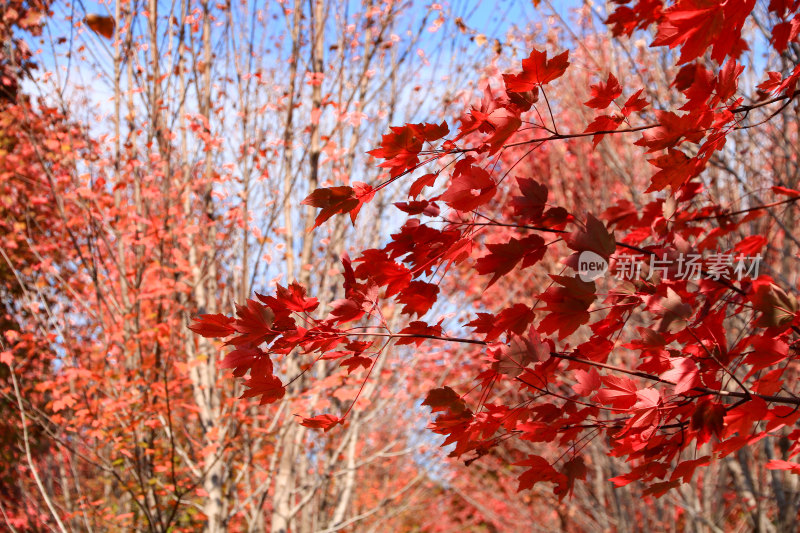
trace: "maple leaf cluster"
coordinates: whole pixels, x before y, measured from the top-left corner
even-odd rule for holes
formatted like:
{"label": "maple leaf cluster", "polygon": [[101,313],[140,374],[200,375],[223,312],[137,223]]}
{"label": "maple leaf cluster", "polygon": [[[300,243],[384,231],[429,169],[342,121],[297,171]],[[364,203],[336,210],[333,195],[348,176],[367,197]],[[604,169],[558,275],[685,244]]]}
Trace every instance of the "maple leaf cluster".
{"label": "maple leaf cluster", "polygon": [[[655,497],[691,479],[695,470],[784,429],[791,444],[786,457],[800,453],[800,402],[786,376],[795,362],[800,322],[796,297],[767,273],[741,276],[704,262],[695,281],[653,271],[649,266],[688,253],[758,254],[766,249],[767,238],[747,234],[744,224],[765,216],[772,207],[800,201],[800,191],[778,185],[771,192],[782,197],[769,204],[730,211],[710,201],[701,176],[753,113],[786,105],[797,97],[798,66],[786,74],[771,73],[758,89],[765,93],[745,104],[741,57],[748,46],[740,35],[756,3],[681,0],[668,7],[655,0],[618,3],[606,22],[620,36],[655,25],[654,47],[680,48],[671,87],[685,103],[676,110],[653,109],[643,87],[628,87],[610,72],[590,87],[586,107],[597,114],[581,132],[559,133],[547,95],[570,68],[569,51],[550,56],[535,48],[516,71],[502,75],[503,89],[486,87],[481,102],[462,113],[458,134],[450,139],[448,124],[411,124],[392,128],[372,154],[388,172],[381,184],[317,189],[303,203],[320,208],[315,227],[336,214],[349,214],[352,221],[374,193],[426,166],[435,168],[407,184],[409,200],[395,205],[410,217],[382,248],[364,250],[356,259],[342,258],[344,298],[331,303],[326,316],[312,316],[318,302],[296,283],[237,308],[237,317],[201,316],[192,328],[203,336],[228,338],[234,348],[222,365],[241,377],[249,372],[244,397],[260,396],[262,404],[279,400],[285,391],[270,362],[275,356],[335,360],[350,373],[363,367],[368,373],[386,350],[377,340],[418,347],[434,343],[466,346],[469,357],[479,361],[473,398],[446,385],[430,391],[424,401],[433,414],[430,430],[444,436],[453,456],[474,462],[511,437],[567,450],[555,461],[533,454],[520,459],[519,489],[550,482],[561,499],[589,472],[578,443],[605,435],[611,455],[627,459],[632,470],[611,480],[617,487],[641,480]],[[594,148],[606,137],[628,135],[654,170],[636,209],[628,199],[616,200],[597,216],[556,205],[548,185],[529,175],[505,179],[512,169],[496,169],[505,150],[534,150],[548,143],[592,137]],[[468,333],[458,337],[445,331],[444,317],[429,319],[449,276],[461,273],[482,279],[486,294],[561,258],[563,269],[507,308],[486,312],[459,326]],[[621,282],[588,280],[579,275],[580,256],[590,252],[615,270],[622,259],[635,257],[646,273]],[[797,41],[798,2],[772,1],[768,11],[779,19],[770,43],[778,54]],[[347,421],[349,410],[342,415],[324,414],[302,419],[303,426],[328,430]],[[408,324],[393,332],[380,309],[396,301]],[[708,445],[708,456],[683,460],[683,451]],[[771,461],[770,468],[800,472],[797,462]],[[513,389],[520,402],[503,401],[499,385]],[[749,317],[734,338],[729,335],[734,318]]]}

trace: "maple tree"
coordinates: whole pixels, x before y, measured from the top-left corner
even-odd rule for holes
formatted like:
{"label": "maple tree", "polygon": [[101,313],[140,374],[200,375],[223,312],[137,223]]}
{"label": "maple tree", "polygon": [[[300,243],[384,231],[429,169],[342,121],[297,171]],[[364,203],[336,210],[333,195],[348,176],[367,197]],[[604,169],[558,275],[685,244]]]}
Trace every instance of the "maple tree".
{"label": "maple tree", "polygon": [[[4,36],[27,45],[32,28],[16,24],[20,18],[46,24],[54,50],[64,50],[68,73],[62,78],[57,56],[37,58],[46,65],[37,71],[18,56],[1,58],[8,99],[2,101],[2,273],[4,312],[0,367],[4,436],[9,439],[1,479],[3,525],[14,529],[178,531],[280,530],[301,520],[307,528],[339,530],[361,520],[380,520],[394,511],[387,505],[415,492],[426,481],[414,464],[403,463],[420,446],[406,446],[406,427],[390,423],[415,403],[401,388],[408,371],[386,367],[380,386],[361,390],[362,404],[351,410],[349,432],[323,443],[293,422],[299,410],[351,401],[359,389],[357,365],[352,380],[335,376],[302,387],[309,396],[288,398],[270,410],[230,400],[242,394],[242,386],[226,378],[224,369],[255,356],[247,346],[227,358],[218,357],[217,347],[187,330],[190,315],[201,308],[214,315],[248,292],[255,281],[267,283],[279,267],[306,281],[311,272],[296,265],[316,257],[328,271],[336,260],[326,246],[343,247],[344,226],[321,247],[319,235],[298,240],[294,228],[309,228],[315,219],[296,207],[295,197],[332,176],[348,175],[360,163],[370,130],[385,127],[383,109],[404,110],[374,69],[383,68],[400,84],[414,78],[416,65],[408,60],[428,26],[415,27],[400,5],[383,9],[297,2],[290,6],[271,4],[265,15],[246,6],[150,4],[147,10],[125,1],[87,13],[53,13],[49,4],[20,3],[3,12]],[[255,342],[264,316],[254,308],[240,334]],[[282,58],[278,64],[233,61],[260,53]],[[237,33],[242,24],[268,38],[261,46]],[[229,38],[238,43],[228,56],[216,56],[215,45]],[[426,8],[423,21],[435,21],[440,10]],[[273,82],[288,62],[290,79]],[[290,22],[286,30],[271,24],[278,16]],[[272,210],[263,217],[253,215],[253,205]],[[251,382],[270,391],[268,379]],[[318,57],[307,71],[305,56]],[[406,27],[416,32],[400,39]]]}
{"label": "maple tree", "polygon": [[[58,295],[39,279],[43,266],[40,253],[47,255],[52,263],[62,265],[71,260],[71,255],[50,243],[34,250],[29,244],[48,233],[60,239],[68,238],[64,228],[53,223],[59,218],[56,206],[48,203],[46,179],[38,167],[41,161],[52,168],[70,164],[72,156],[59,151],[43,154],[28,143],[29,134],[50,145],[60,146],[60,140],[75,133],[76,129],[59,110],[49,106],[35,107],[20,89],[21,83],[38,67],[28,43],[19,36],[20,30],[36,36],[42,33],[42,13],[50,2],[11,2],[4,5],[0,34],[3,45],[0,55],[0,230],[4,237],[0,249],[0,297],[3,303],[0,312],[0,423],[3,450],[0,465],[0,508],[6,525],[13,529],[35,529],[41,518],[49,516],[52,502],[32,498],[47,482],[46,470],[54,451],[44,430],[24,414],[23,401],[35,409],[41,409],[51,401],[47,391],[37,386],[42,376],[48,374],[55,357],[49,348],[56,334],[51,331],[43,335],[28,330],[25,325],[33,317],[49,309]],[[57,177],[50,184],[60,188],[62,183]],[[36,291],[37,297],[30,293],[28,287]]]}
{"label": "maple tree", "polygon": [[[679,1],[667,7],[660,2],[621,2],[606,21],[615,37],[653,28],[652,47],[678,48],[670,79],[672,108],[655,107],[642,86],[623,84],[612,74],[602,73],[583,105],[597,111],[583,130],[563,132],[558,124],[559,80],[570,68],[567,50],[551,56],[538,47],[461,116],[457,134],[447,124],[423,123],[393,127],[372,154],[388,172],[376,183],[316,189],[304,202],[320,210],[315,226],[338,214],[349,214],[354,223],[361,207],[384,188],[403,183],[410,199],[396,206],[411,216],[383,247],[366,249],[352,259],[342,255],[344,298],[333,302],[328,313],[313,313],[319,303],[297,282],[250,300],[232,317],[199,316],[192,329],[204,336],[229,338],[228,345],[249,344],[258,355],[236,367],[239,375],[249,374],[246,394],[269,404],[284,395],[284,382],[272,373],[273,361],[289,357],[304,360],[341,359],[343,367],[372,367],[385,357],[386,340],[397,346],[442,343],[473,347],[459,352],[476,372],[460,393],[447,385],[430,390],[424,401],[434,413],[430,428],[452,446],[451,455],[473,463],[510,439],[559,444],[558,455],[549,459],[535,452],[520,460],[519,490],[550,482],[558,499],[571,495],[590,472],[582,451],[593,440],[603,439],[610,455],[627,459],[629,471],[610,480],[619,487],[637,480],[646,486],[645,495],[659,496],[690,481],[697,469],[765,440],[770,469],[791,472],[798,449],[795,337],[800,332],[794,286],[781,281],[782,250],[766,254],[770,240],[792,241],[791,228],[781,222],[769,227],[769,236],[751,232],[754,222],[794,206],[800,198],[795,182],[771,181],[766,200],[724,207],[713,194],[704,173],[721,159],[737,132],[764,127],[782,111],[795,103],[800,66],[765,73],[755,88],[744,83],[744,29],[757,3]],[[553,200],[548,187],[516,165],[554,143],[589,137],[596,148],[603,140],[624,136],[655,169],[636,203],[614,197],[592,215]],[[506,276],[515,280],[548,256],[561,257],[561,271],[502,310],[487,306],[475,319],[457,325],[462,334],[447,333],[443,317],[421,320],[443,295],[442,286],[460,290],[446,279],[466,270],[484,277],[486,290]],[[798,4],[794,2],[770,2],[766,12],[772,23],[767,36],[775,58],[796,45]],[[678,254],[703,253],[731,258],[765,253],[759,275],[706,259],[697,266],[698,279],[683,279],[664,265],[678,263]],[[615,270],[634,261],[643,271],[626,280],[581,278],[578,260],[588,251]],[[347,424],[348,410],[340,413],[310,414],[299,423],[328,432]],[[383,313],[393,300],[408,323],[395,329]],[[791,527],[797,516],[782,516],[782,527]],[[482,308],[481,289],[471,297]]]}

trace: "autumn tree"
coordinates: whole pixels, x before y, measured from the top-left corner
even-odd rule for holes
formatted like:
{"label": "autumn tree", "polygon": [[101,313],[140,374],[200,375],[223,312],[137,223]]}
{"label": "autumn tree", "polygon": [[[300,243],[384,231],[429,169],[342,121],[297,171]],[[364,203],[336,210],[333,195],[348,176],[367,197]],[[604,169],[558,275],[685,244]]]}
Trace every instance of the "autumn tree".
{"label": "autumn tree", "polygon": [[4,236],[0,245],[0,361],[0,418],[3,454],[0,464],[0,508],[5,524],[12,530],[33,530],[56,517],[58,513],[51,497],[55,481],[66,469],[59,451],[47,434],[47,429],[36,423],[34,412],[44,408],[54,399],[39,380],[49,375],[56,359],[55,347],[60,333],[55,315],[61,312],[59,291],[47,282],[47,272],[61,267],[65,276],[76,258],[69,250],[53,243],[70,239],[70,229],[58,223],[65,214],[63,205],[50,202],[49,193],[54,190],[63,191],[65,183],[62,171],[87,154],[86,145],[80,141],[71,145],[71,151],[61,150],[67,139],[81,135],[81,128],[56,108],[23,92],[20,88],[39,72],[40,66],[24,36],[40,36],[49,2],[7,2],[0,9],[0,142],[0,232]]}
{"label": "autumn tree", "polygon": [[[3,183],[4,202],[13,208],[2,222],[12,229],[3,247],[17,246],[4,262],[3,282],[9,291],[9,316],[27,336],[6,335],[15,353],[3,346],[3,369],[16,370],[20,391],[3,381],[10,411],[41,438],[43,452],[10,474],[31,510],[28,523],[16,522],[24,510],[5,517],[5,524],[17,528],[70,530],[207,531],[303,528],[335,531],[394,514],[391,503],[412,497],[426,478],[409,458],[420,446],[409,443],[407,426],[392,424],[417,400],[402,389],[411,370],[390,366],[372,373],[381,383],[360,388],[364,367],[354,360],[351,378],[330,374],[339,362],[324,361],[311,370],[288,361],[274,370],[296,378],[297,393],[268,408],[231,400],[243,394],[242,386],[224,375],[253,358],[258,334],[239,345],[238,353],[221,357],[217,346],[187,330],[191,314],[231,312],[256,282],[265,286],[281,271],[316,286],[322,299],[344,294],[329,282],[349,227],[341,223],[330,235],[312,234],[314,210],[296,205],[312,189],[364,169],[364,151],[393,115],[446,96],[414,82],[424,65],[418,61],[444,18],[441,7],[414,11],[394,3],[366,4],[354,11],[352,3],[273,3],[266,6],[122,1],[107,5],[67,7],[25,4],[45,30],[39,38],[51,48],[38,58],[43,69],[12,87],[44,96],[27,110],[67,118],[61,127],[46,122],[34,129],[18,115],[3,115],[4,133],[20,140],[2,156],[3,171],[15,178]],[[350,404],[358,396],[349,432],[323,442],[294,423],[296,412]],[[10,434],[17,463],[30,439]],[[20,370],[28,352],[41,357],[31,373]],[[256,332],[263,318],[260,311],[248,316]],[[368,244],[381,232],[355,236]],[[22,152],[27,175],[17,176]],[[381,215],[380,194],[371,212]]]}

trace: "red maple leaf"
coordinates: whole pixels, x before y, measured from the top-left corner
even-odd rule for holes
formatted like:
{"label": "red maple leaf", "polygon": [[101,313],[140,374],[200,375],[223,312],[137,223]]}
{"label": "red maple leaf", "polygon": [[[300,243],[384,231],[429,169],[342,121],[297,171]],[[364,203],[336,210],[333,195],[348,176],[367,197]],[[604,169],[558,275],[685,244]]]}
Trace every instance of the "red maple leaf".
{"label": "red maple leaf", "polygon": [[746,436],[750,435],[753,425],[758,422],[764,419],[768,412],[768,404],[762,399],[753,395],[751,400],[730,409],[726,414],[724,418],[724,438],[730,437],[737,433],[742,436]]}
{"label": "red maple leaf", "polygon": [[326,432],[328,431],[336,425],[342,423],[342,420],[335,416],[330,414],[322,414],[324,415],[319,415],[309,418],[303,418],[300,424],[306,427],[314,429],[322,429]]}
{"label": "red maple leaf", "polygon": [[415,215],[422,214],[433,217],[438,216],[441,211],[435,202],[424,200],[419,201],[399,202],[394,203],[395,206],[402,211],[411,215]]}
{"label": "red maple leaf", "polygon": [[692,359],[684,357],[685,358],[677,358],[672,361],[673,369],[666,372],[661,376],[665,380],[670,381],[676,384],[674,390],[675,394],[684,394],[690,391],[695,387],[700,386],[700,378],[697,366]]}
{"label": "red maple leaf", "polygon": [[790,353],[788,343],[782,340],[761,335],[763,336],[754,336],[749,339],[749,344],[754,350],[747,354],[744,361],[752,367],[750,374],[754,373],[779,363],[789,357]]}
{"label": "red maple leaf", "polygon": [[514,214],[523,217],[525,220],[534,221],[538,220],[542,215],[547,202],[548,195],[548,191],[547,187],[538,183],[534,179],[517,177],[516,179],[521,195],[512,198],[511,203],[514,210]]}
{"label": "red maple leaf", "polygon": [[716,87],[716,82],[710,70],[699,64],[694,63],[685,66],[681,69],[675,79],[674,84],[676,88],[682,92],[687,98],[688,102],[679,109],[687,111],[702,109],[708,105],[708,101],[711,97]]}
{"label": "red maple leaf", "polygon": [[433,389],[429,391],[422,405],[426,405],[431,407],[431,412],[434,413],[442,411],[449,411],[453,413],[462,413],[468,410],[465,401],[449,386],[444,387]]}
{"label": "red maple leaf", "polygon": [[705,398],[699,402],[691,419],[690,425],[691,429],[697,431],[697,437],[698,445],[706,444],[712,434],[720,438],[722,438],[725,423],[724,419],[726,412],[725,406],[721,404]]}
{"label": "red maple leaf", "polygon": [[651,46],[668,46],[672,48],[682,45],[679,65],[701,56],[713,44],[711,58],[721,64],[726,56],[730,55],[736,57],[748,47],[741,40],[741,32],[746,18],[754,8],[755,0],[744,0],[737,2],[721,2],[705,0],[680,0],[664,12],[659,24],[656,37]]}
{"label": "red maple leaf", "polygon": [[[614,238],[613,232],[609,232],[604,223],[589,213],[584,227],[577,229],[564,238],[569,248],[578,252],[591,251],[596,253],[607,260],[616,250],[616,242]],[[574,266],[568,262],[569,266]]]}
{"label": "red maple leaf", "polygon": [[646,28],[653,23],[658,21],[662,17],[663,0],[638,0],[633,6],[623,5],[619,5],[604,23],[612,26],[612,34],[615,36],[626,35],[630,36],[637,29],[641,29]]}
{"label": "red maple leaf", "polygon": [[491,367],[495,372],[513,377],[517,376],[530,364],[546,361],[550,358],[551,352],[550,344],[544,343],[535,329],[532,325],[527,335],[518,335],[514,333],[509,335],[509,341],[507,345],[501,345],[498,349],[489,351],[495,361]]}
{"label": "red maple leaf", "polygon": [[275,297],[256,294],[259,300],[270,306],[273,311],[277,313],[284,310],[299,312],[310,312],[317,308],[319,301],[315,298],[306,298],[306,289],[297,282],[293,282],[287,287],[277,284]]}
{"label": "red maple leaf", "polygon": [[360,279],[371,279],[380,287],[386,286],[385,292],[387,297],[394,295],[406,288],[412,280],[412,274],[410,270],[404,266],[390,259],[387,255],[385,251],[381,250],[370,249],[363,252],[361,257],[356,260],[359,264],[355,270],[355,275]]}
{"label": "red maple leaf", "polygon": [[422,123],[418,124],[408,124],[406,125],[414,134],[418,138],[424,141],[431,142],[440,139],[449,133],[449,128],[446,122],[443,121],[441,124]]}
{"label": "red maple leaf", "polygon": [[649,461],[635,467],[628,473],[609,479],[616,487],[625,486],[637,480],[649,480],[657,478],[663,478],[668,472],[667,466],[657,461]]}
{"label": "red maple leaf", "polygon": [[781,186],[774,186],[770,189],[775,193],[792,197],[800,197],[800,191]]}
{"label": "red maple leaf", "polygon": [[646,488],[643,492],[643,495],[651,495],[659,498],[674,488],[677,488],[682,483],[678,480],[671,480],[669,481],[654,483]]}
{"label": "red maple leaf", "polygon": [[518,491],[520,491],[532,488],[536,483],[543,482],[550,482],[560,484],[565,483],[567,478],[565,475],[555,470],[551,464],[545,459],[539,456],[531,455],[524,461],[516,463],[514,465],[529,467],[526,471],[521,474],[519,478],[519,482]]}
{"label": "red maple leaf", "polygon": [[244,392],[240,398],[247,398],[261,396],[260,405],[273,403],[281,399],[285,394],[285,389],[280,379],[273,375],[259,375],[245,380],[244,385],[249,388]]}
{"label": "red maple leaf", "polygon": [[425,141],[434,141],[446,135],[450,131],[445,121],[440,124],[407,124],[401,127],[390,127],[391,132],[382,136],[381,147],[367,152],[375,157],[386,160],[378,166],[389,169],[392,177],[396,177],[408,170],[415,168],[419,161],[418,155],[422,148]]}
{"label": "red maple leaf", "polygon": [[596,119],[585,128],[584,133],[598,133],[593,136],[593,146],[597,146],[602,139],[605,133],[616,131],[623,121],[623,117],[618,115],[602,115],[595,118]]}
{"label": "red maple leaf", "polygon": [[340,362],[340,366],[347,367],[349,374],[361,367],[367,369],[372,366],[373,360],[367,357],[358,356],[357,354],[353,356]]}
{"label": "red maple leaf", "polygon": [[455,173],[447,190],[439,198],[452,208],[461,211],[470,211],[487,203],[494,195],[496,191],[496,184],[488,172],[482,168],[470,165],[456,165]]}
{"label": "red maple leaf", "polygon": [[484,141],[490,148],[489,153],[492,154],[496,152],[502,147],[506,140],[518,130],[522,124],[519,115],[505,108],[499,108],[486,117],[486,121],[492,128],[491,135]]}
{"label": "red maple leaf", "polygon": [[669,186],[673,192],[677,191],[687,182],[692,178],[699,175],[705,167],[705,161],[694,158],[690,158],[681,151],[674,149],[669,149],[667,154],[647,160],[652,165],[660,169],[651,178],[651,184],[645,192],[655,192],[660,191]]}
{"label": "red maple leaf", "polygon": [[765,395],[773,395],[780,391],[784,384],[784,375],[787,369],[779,367],[769,371],[762,375],[753,383],[752,390],[754,392]]}
{"label": "red maple leaf", "polygon": [[683,140],[697,142],[705,136],[705,131],[710,125],[713,117],[711,113],[705,112],[691,112],[680,116],[670,111],[656,110],[655,114],[660,123],[658,127],[645,131],[642,138],[635,142],[635,145],[647,147],[649,153],[677,146]]}
{"label": "red maple leaf", "polygon": [[422,316],[432,307],[437,300],[439,289],[438,285],[421,281],[412,281],[398,294],[397,301],[405,306],[401,312],[408,315],[415,315]]}
{"label": "red maple leaf", "polygon": [[794,474],[800,475],[800,464],[793,462],[777,459],[772,459],[766,463],[765,467],[770,470],[785,470],[789,471]]}
{"label": "red maple leaf", "polygon": [[540,323],[539,329],[543,333],[548,334],[558,331],[560,340],[571,334],[581,325],[589,321],[590,317],[588,310],[595,298],[595,287],[593,282],[585,282],[576,277],[571,277],[551,275],[550,277],[560,285],[551,287],[541,296],[541,300],[547,303],[545,310],[549,312]]}
{"label": "red maple leaf", "polygon": [[421,193],[424,187],[429,187],[433,185],[438,177],[438,173],[430,173],[422,176],[416,179],[409,189],[409,196],[415,198]]}
{"label": "red maple leaf", "polygon": [[302,201],[302,204],[322,208],[315,220],[313,229],[319,226],[335,214],[349,213],[353,224],[362,205],[371,200],[375,191],[368,185],[361,183],[354,183],[354,187],[344,186],[339,186],[328,188],[318,188]]}
{"label": "red maple leaf", "polygon": [[659,24],[658,32],[651,46],[667,46],[673,48],[683,44],[679,64],[685,63],[700,56],[705,49],[707,49],[722,29],[724,18],[721,2],[707,2],[703,0],[683,0],[678,2],[665,12],[662,20]]}
{"label": "red maple leaf", "polygon": [[609,106],[612,102],[622,94],[622,88],[619,82],[613,74],[609,74],[607,82],[601,82],[590,86],[592,98],[583,104],[589,107],[597,109],[604,109]]}
{"label": "red maple leaf", "polygon": [[253,346],[257,346],[264,342],[271,342],[279,333],[273,329],[274,312],[267,306],[263,305],[257,301],[252,299],[248,299],[246,305],[236,305],[237,318],[232,326],[239,335],[229,340],[227,344],[238,346],[246,345]]}
{"label": "red maple leaf", "polygon": [[229,352],[226,356],[220,363],[219,368],[234,369],[233,375],[236,377],[241,377],[257,363],[262,362],[264,373],[272,375],[272,363],[268,355],[262,350],[256,347],[242,346]]}
{"label": "red maple leaf", "polygon": [[606,388],[600,389],[593,399],[604,404],[611,405],[616,408],[624,409],[632,407],[636,403],[637,399],[636,394],[638,390],[635,382],[629,378],[616,376],[606,376],[601,379]]}
{"label": "red maple leaf", "polygon": [[659,408],[661,404],[661,396],[658,390],[651,388],[638,390],[635,395],[636,401],[632,408],[633,416],[628,420],[623,428],[616,436],[618,438],[631,432],[639,434],[641,439],[646,440],[652,437],[658,428],[660,420],[660,415]]}
{"label": "red maple leaf", "polygon": [[622,112],[623,116],[628,117],[633,113],[640,111],[645,108],[648,104],[647,100],[640,97],[644,89],[641,89],[635,93],[628,98],[623,106]]}
{"label": "red maple leaf", "polygon": [[757,280],[753,285],[753,291],[749,298],[754,308],[761,313],[757,319],[756,325],[760,327],[769,327],[782,326],[790,323],[793,321],[798,310],[797,300],[794,296],[766,280]]}
{"label": "red maple leaf", "polygon": [[521,303],[517,303],[495,315],[488,313],[478,313],[477,318],[465,325],[474,328],[476,333],[486,333],[484,341],[490,341],[494,340],[504,333],[509,332],[521,334],[527,329],[534,317],[534,313],[530,307]]}
{"label": "red maple leaf", "polygon": [[204,337],[211,338],[224,338],[236,332],[233,326],[234,319],[225,315],[219,314],[205,314],[194,318],[193,323],[189,327],[190,330]]}
{"label": "red maple leaf", "polygon": [[494,274],[487,287],[491,286],[502,276],[510,272],[522,261],[521,269],[531,266],[543,258],[547,249],[544,239],[538,235],[530,235],[522,239],[511,238],[507,243],[486,244],[490,253],[479,259],[476,264],[476,269],[479,274]]}
{"label": "red maple leaf", "polygon": [[405,336],[397,339],[396,345],[414,344],[418,346],[426,340],[425,336],[442,336],[442,328],[440,324],[438,324],[431,326],[422,321],[413,321],[398,333]]}
{"label": "red maple leaf", "polygon": [[727,61],[717,76],[716,87],[717,99],[724,102],[733,97],[737,89],[738,79],[745,67],[732,59]]}
{"label": "red maple leaf", "polygon": [[389,168],[392,177],[398,176],[407,170],[415,167],[419,162],[418,154],[421,150],[423,145],[423,141],[415,135],[413,129],[408,126],[402,127],[390,127],[391,132],[382,136],[381,147],[367,152],[375,157],[385,159],[385,161],[378,166],[385,168]]}
{"label": "red maple leaf", "polygon": [[[326,320],[332,320],[336,323],[343,323],[357,320],[363,316],[366,312],[364,302],[359,300],[349,299],[339,299],[330,303],[331,310]],[[368,303],[367,308],[371,305]]]}
{"label": "red maple leaf", "polygon": [[711,456],[705,456],[694,460],[682,461],[677,465],[670,478],[670,480],[674,480],[680,478],[682,479],[683,483],[690,483],[696,469],[700,467],[708,465],[710,462]]}
{"label": "red maple leaf", "polygon": [[582,457],[574,457],[566,462],[562,470],[564,477],[562,482],[555,487],[554,492],[560,499],[567,495],[572,496],[575,480],[585,480],[588,472],[587,468]]}
{"label": "red maple leaf", "polygon": [[596,369],[593,367],[587,371],[580,369],[575,371],[574,376],[576,380],[576,384],[572,386],[573,390],[578,394],[585,397],[589,396],[595,392],[597,392],[601,385],[601,379],[599,374]]}
{"label": "red maple leaf", "polygon": [[545,84],[558,78],[563,75],[570,63],[568,62],[569,51],[566,51],[548,60],[547,53],[533,49],[528,58],[522,61],[522,72],[516,75],[510,74],[504,74],[504,78],[507,89],[514,92],[525,92],[534,90],[537,86]]}

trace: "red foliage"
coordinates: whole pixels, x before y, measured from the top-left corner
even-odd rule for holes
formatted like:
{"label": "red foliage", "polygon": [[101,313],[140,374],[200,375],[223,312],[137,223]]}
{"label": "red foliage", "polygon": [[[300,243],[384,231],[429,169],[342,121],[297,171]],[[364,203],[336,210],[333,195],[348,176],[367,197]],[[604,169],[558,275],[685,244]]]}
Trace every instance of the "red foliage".
{"label": "red foliage", "polygon": [[[321,208],[315,226],[341,212],[355,216],[373,193],[434,162],[442,168],[409,181],[408,195],[418,200],[397,206],[412,217],[384,248],[363,251],[353,271],[344,259],[346,300],[335,303],[329,317],[311,317],[312,306],[268,303],[274,313],[287,313],[282,328],[244,318],[260,312],[254,300],[233,324],[201,317],[196,331],[228,337],[230,326],[243,335],[228,343],[268,344],[267,354],[328,352],[345,344],[347,370],[374,364],[346,343],[353,337],[387,337],[399,344],[461,343],[486,350],[474,377],[479,394],[472,404],[448,385],[431,390],[423,403],[437,414],[430,428],[455,446],[452,455],[475,461],[509,438],[554,442],[563,452],[551,461],[535,454],[520,460],[519,490],[528,489],[541,482],[552,483],[558,499],[570,494],[589,471],[577,443],[606,435],[611,456],[626,457],[633,470],[611,479],[618,487],[640,479],[654,497],[691,480],[695,471],[708,465],[711,457],[680,461],[681,452],[710,443],[712,456],[725,456],[795,420],[780,420],[800,404],[781,366],[794,359],[800,319],[796,298],[768,274],[735,275],[734,266],[705,259],[697,266],[698,279],[691,281],[657,264],[729,243],[719,254],[751,255],[760,252],[768,240],[759,235],[748,235],[743,222],[762,216],[773,204],[727,212],[705,194],[699,178],[746,116],[764,107],[768,111],[795,99],[796,74],[772,76],[761,88],[779,96],[742,106],[740,55],[749,48],[740,35],[756,3],[681,0],[665,9],[658,0],[620,3],[607,22],[618,35],[655,25],[656,36],[651,46],[681,47],[672,89],[687,102],[679,109],[648,109],[642,89],[628,91],[613,74],[592,86],[586,106],[602,111],[630,92],[618,113],[598,116],[580,133],[560,133],[551,111],[549,124],[536,107],[548,84],[555,86],[570,66],[567,50],[549,59],[546,52],[534,49],[517,72],[503,75],[504,91],[485,90],[483,101],[463,114],[458,136],[433,145],[449,133],[448,125],[412,124],[392,128],[372,154],[389,173],[388,180],[361,194],[346,186],[315,190],[304,203]],[[634,144],[656,169],[636,211],[627,199],[601,208],[603,220],[549,200],[548,186],[529,177],[517,177],[513,185],[494,164],[506,150],[538,148],[549,142],[593,136],[595,148],[604,137],[641,132]],[[547,253],[566,255],[559,241],[573,252],[561,261],[577,274],[549,274],[550,284],[495,313],[483,312],[467,324],[478,337],[446,335],[441,321],[424,318],[442,294],[440,277],[464,271],[490,276],[486,289],[508,277],[510,285],[526,278],[523,270],[542,263]],[[614,266],[632,257],[646,272],[621,282],[582,278],[581,257],[588,253]],[[785,21],[775,25],[771,46],[779,53],[797,39],[796,3],[771,3],[769,8]],[[391,300],[404,306],[399,313],[420,319],[393,333],[379,310]],[[329,430],[348,415],[303,418],[303,426]],[[742,335],[730,342],[725,335],[736,316],[750,313]],[[440,194],[417,199],[447,171],[450,175]],[[251,358],[238,356],[228,364],[240,373]],[[769,467],[798,471],[796,463],[773,461]],[[263,388],[251,372],[249,397]],[[774,191],[798,200],[797,192],[777,185]],[[632,316],[648,326],[638,331],[627,325]],[[521,127],[525,122],[544,135],[535,136]],[[499,384],[515,392],[504,395],[497,393]],[[355,320],[367,326],[343,329]],[[623,346],[633,357],[616,355]],[[698,60],[708,52],[714,63]],[[436,200],[450,209],[442,215]],[[523,399],[516,408],[509,398]],[[794,441],[789,454],[800,452]]]}

